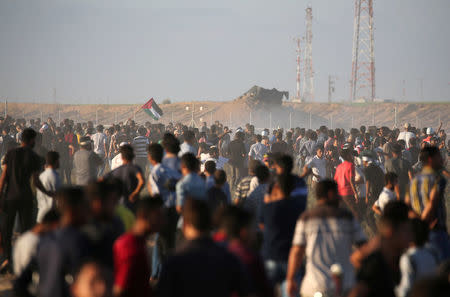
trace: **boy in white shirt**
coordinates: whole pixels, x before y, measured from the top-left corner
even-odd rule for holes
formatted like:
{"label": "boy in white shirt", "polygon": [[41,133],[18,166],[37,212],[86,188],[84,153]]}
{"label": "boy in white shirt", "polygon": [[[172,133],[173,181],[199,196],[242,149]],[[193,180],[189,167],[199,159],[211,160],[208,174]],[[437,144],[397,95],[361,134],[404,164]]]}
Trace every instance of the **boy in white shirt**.
{"label": "boy in white shirt", "polygon": [[[56,171],[59,167],[59,153],[54,151],[49,151],[46,156],[46,163],[44,172],[41,173],[39,177],[40,180],[45,189],[50,192],[56,192],[60,188],[62,184],[59,173]],[[37,192],[37,204],[38,208],[37,219],[37,223],[41,223],[43,217],[48,211],[54,207],[54,199],[51,197],[45,194],[38,189]]]}
{"label": "boy in white shirt", "polygon": [[373,211],[377,214],[381,216],[384,210],[384,208],[389,202],[394,201],[397,199],[394,189],[398,182],[398,177],[395,173],[391,172],[389,172],[385,174],[385,186],[380,194],[378,199],[374,204],[372,208]]}

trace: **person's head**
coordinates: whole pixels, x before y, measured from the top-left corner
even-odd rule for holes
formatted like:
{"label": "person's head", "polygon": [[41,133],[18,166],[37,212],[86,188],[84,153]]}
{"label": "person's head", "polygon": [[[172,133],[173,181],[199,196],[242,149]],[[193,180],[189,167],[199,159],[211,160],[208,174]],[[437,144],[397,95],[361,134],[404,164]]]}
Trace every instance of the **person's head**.
{"label": "person's head", "polygon": [[408,142],[409,142],[409,147],[416,147],[417,141],[416,143],[416,138],[414,137],[415,138],[410,138]]}
{"label": "person's head", "polygon": [[166,152],[172,154],[177,155],[180,150],[180,145],[179,141],[174,135],[170,133],[166,133],[163,137],[162,144],[163,147]]}
{"label": "person's head", "polygon": [[282,141],[283,137],[283,132],[279,131],[276,133],[276,137],[277,141]]}
{"label": "person's head", "polygon": [[115,211],[118,201],[120,197],[120,191],[112,179],[111,181],[106,180],[104,181],[94,181],[89,183],[86,188],[86,194],[89,202],[91,206],[92,213],[95,218],[101,220],[109,220],[114,217]]}
{"label": "person's head", "polygon": [[161,228],[164,224],[163,213],[162,209],[163,203],[161,197],[157,196],[152,197],[148,196],[139,200],[137,205],[136,212],[136,220],[135,224],[139,226],[139,234],[146,236],[159,232]]}
{"label": "person's head", "polygon": [[94,261],[90,261],[84,263],[80,266],[79,271],[75,274],[74,281],[71,286],[70,290],[73,297],[108,297],[112,296],[112,281],[109,279],[108,274],[101,264]]}
{"label": "person's head", "polygon": [[250,176],[254,176],[255,174],[255,170],[257,166],[261,164],[262,163],[258,160],[253,160],[253,159],[248,162],[248,173]]}
{"label": "person's head", "polygon": [[269,188],[268,193],[270,195],[271,199],[276,200],[284,199],[290,196],[291,193],[294,188],[294,186],[295,180],[293,175],[287,174],[280,174],[275,177],[275,182],[271,184]]}
{"label": "person's head", "polygon": [[261,143],[267,146],[269,145],[269,140],[268,136],[263,136],[262,139]]}
{"label": "person's head", "polygon": [[339,204],[339,199],[338,190],[336,182],[330,179],[326,179],[317,183],[316,188],[316,196],[319,202],[327,204],[332,205],[337,207]]}
{"label": "person's head", "polygon": [[164,155],[164,151],[163,147],[159,144],[155,143],[149,144],[147,148],[148,158],[150,162],[153,166],[161,163]]}
{"label": "person's head", "polygon": [[124,163],[131,163],[133,160],[135,156],[134,151],[132,146],[128,144],[127,144],[120,146],[119,151],[121,153],[121,157]]}
{"label": "person's head", "polygon": [[413,218],[415,219],[411,219],[412,238],[412,242],[415,247],[422,247],[428,242],[429,236],[429,229],[428,224],[425,223],[425,222],[418,218]]}
{"label": "person's head", "polygon": [[235,206],[228,206],[222,213],[220,225],[222,230],[224,230],[228,240],[237,240],[246,245],[250,245],[250,244],[254,238],[253,234],[252,221],[252,217],[250,213],[242,208]]}
{"label": "person's head", "polygon": [[181,158],[181,169],[183,176],[187,175],[191,173],[196,173],[199,171],[200,165],[198,160],[193,153],[185,153]]}
{"label": "person's head", "polygon": [[96,131],[100,133],[103,132],[104,128],[103,125],[97,125],[96,130]]}
{"label": "person's head", "polygon": [[269,168],[262,164],[259,164],[255,169],[255,176],[257,177],[259,184],[264,184],[269,182],[270,177],[270,173]]}
{"label": "person's head", "polygon": [[46,156],[46,166],[53,169],[58,169],[59,167],[59,153],[55,151],[49,151]]}
{"label": "person's head", "polygon": [[257,142],[261,142],[262,140],[262,136],[259,134],[255,135],[255,137]]}
{"label": "person's head", "polygon": [[195,137],[195,133],[192,131],[188,130],[186,131],[185,131],[183,135],[184,137],[184,141],[189,144],[192,145],[194,143]]}
{"label": "person's head", "polygon": [[323,156],[324,148],[322,144],[317,144],[319,145],[316,145],[315,149],[316,155],[318,158],[322,158]]}
{"label": "person's head", "polygon": [[419,160],[421,161],[424,166],[429,166],[434,169],[437,170],[443,167],[443,162],[442,157],[438,148],[434,146],[425,146],[420,152],[419,156]]}
{"label": "person's head", "polygon": [[60,189],[56,193],[55,198],[57,205],[57,207],[61,214],[61,223],[64,225],[80,226],[86,223],[89,216],[89,206],[87,202],[83,188],[79,187],[65,187]]}
{"label": "person's head", "polygon": [[293,168],[293,161],[292,157],[286,154],[278,154],[274,156],[274,166],[275,170],[278,175],[283,174],[289,174],[292,172]]}
{"label": "person's head", "polygon": [[400,144],[396,143],[394,143],[394,145],[393,143],[391,147],[392,149],[392,154],[394,158],[398,158],[401,157],[402,153],[402,148]]}
{"label": "person's head", "polygon": [[185,200],[182,212],[183,218],[183,231],[184,235],[187,240],[192,240],[204,236],[208,234],[210,230],[212,221],[209,207],[206,202],[196,199],[189,198]]}
{"label": "person's head", "polygon": [[46,212],[42,219],[41,224],[42,225],[45,232],[51,231],[56,229],[59,225],[61,217],[61,215],[59,211],[55,209],[50,209],[50,210]]}
{"label": "person's head", "polygon": [[221,188],[226,182],[227,177],[225,171],[221,169],[218,169],[217,171],[216,169],[213,176],[214,180],[216,186]]}
{"label": "person's head", "polygon": [[205,170],[204,170],[206,175],[209,176],[215,175],[214,174],[216,170],[216,163],[214,161],[210,160],[205,162],[205,167],[204,165]]}
{"label": "person's head", "polygon": [[145,136],[147,132],[147,130],[144,126],[140,126],[137,131],[139,136]]}
{"label": "person's head", "polygon": [[84,136],[80,138],[80,146],[82,149],[89,150],[91,149],[91,140],[89,136]]}
{"label": "person's head", "polygon": [[391,189],[392,191],[397,184],[398,182],[398,177],[396,173],[392,172],[387,172],[385,175],[385,187]]}
{"label": "person's head", "polygon": [[385,207],[382,215],[380,221],[378,229],[379,233],[381,237],[388,245],[392,252],[399,256],[408,246],[411,241],[412,237],[411,226],[410,221],[408,217],[409,208],[404,202],[400,201],[390,201]]}
{"label": "person's head", "polygon": [[209,149],[209,153],[210,157],[214,159],[218,159],[219,157],[219,151],[217,147],[215,146],[211,146]]}
{"label": "person's head", "polygon": [[33,148],[34,147],[37,134],[34,130],[30,128],[27,128],[23,130],[21,138],[22,144],[29,147]]}
{"label": "person's head", "polygon": [[341,150],[340,154],[342,158],[346,161],[351,162],[353,162],[353,150],[350,148],[345,148]]}
{"label": "person's head", "polygon": [[410,131],[411,125],[409,123],[405,123],[404,126],[404,131],[407,131],[405,132]]}

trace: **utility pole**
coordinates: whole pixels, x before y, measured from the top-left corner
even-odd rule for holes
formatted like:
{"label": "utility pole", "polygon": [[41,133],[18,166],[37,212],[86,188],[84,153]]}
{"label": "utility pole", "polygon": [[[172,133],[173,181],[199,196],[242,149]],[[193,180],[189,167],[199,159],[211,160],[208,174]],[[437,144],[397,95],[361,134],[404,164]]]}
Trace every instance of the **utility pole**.
{"label": "utility pole", "polygon": [[4,108],[4,117],[6,120],[8,110],[7,101],[7,99],[5,99]]}
{"label": "utility pole", "polygon": [[404,79],[402,82],[402,101],[405,102],[406,100],[406,82]]}
{"label": "utility pole", "polygon": [[296,95],[294,99],[297,102],[301,102],[301,76],[301,38],[297,37],[295,40],[297,44],[297,48],[296,51],[297,55],[296,60]]}
{"label": "utility pole", "polygon": [[335,91],[335,81],[333,76],[329,75],[328,78],[328,103],[331,103],[332,99],[332,95]]}
{"label": "utility pole", "polygon": [[310,101],[308,102],[314,101],[314,73],[313,69],[312,48],[312,36],[313,38],[312,29],[312,18],[313,20],[312,11],[312,7],[308,6],[306,9],[306,30],[304,58],[304,68],[305,66],[304,74],[303,93],[303,97],[304,101]]}
{"label": "utility pole", "polygon": [[309,129],[313,128],[312,127],[312,115],[310,111],[309,113]]}
{"label": "utility pole", "polygon": [[272,114],[273,113],[269,112],[269,116],[270,126],[270,132],[272,132]]}
{"label": "utility pole", "polygon": [[353,39],[352,60],[351,94],[351,102],[361,98],[367,101],[373,101],[375,97],[375,69],[374,46],[374,32],[373,9],[373,0],[355,0],[354,31]]}

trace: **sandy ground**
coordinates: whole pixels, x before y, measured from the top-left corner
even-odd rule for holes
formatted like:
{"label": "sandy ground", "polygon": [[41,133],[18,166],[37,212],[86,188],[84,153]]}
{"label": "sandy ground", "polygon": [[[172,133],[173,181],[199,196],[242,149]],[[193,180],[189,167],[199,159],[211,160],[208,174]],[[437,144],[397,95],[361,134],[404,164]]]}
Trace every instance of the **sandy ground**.
{"label": "sandy ground", "polygon": [[[189,125],[192,121],[192,110],[194,110],[194,121],[197,127],[203,120],[209,124],[217,120],[235,128],[246,123],[252,123],[258,128],[294,127],[298,126],[309,128],[317,128],[321,125],[326,125],[333,128],[340,127],[348,128],[374,124],[378,126],[383,125],[393,128],[395,121],[395,109],[397,116],[397,126],[401,126],[405,122],[409,122],[412,126],[437,128],[440,120],[446,130],[450,129],[450,103],[383,103],[373,104],[365,103],[357,104],[295,103],[285,102],[283,106],[273,107],[269,109],[260,109],[260,106],[251,105],[247,100],[237,99],[232,101],[222,102],[205,101],[187,102],[160,105],[164,115],[158,122],[167,123],[172,121],[179,122]],[[77,121],[85,121],[90,120],[105,124],[117,123],[129,119],[135,119],[140,125],[148,121],[157,123],[142,111],[139,111],[140,105],[125,104],[119,105],[98,105],[42,104],[8,103],[8,114],[14,117],[37,118],[41,117],[45,119],[50,116],[55,120],[62,119],[69,117]]]}

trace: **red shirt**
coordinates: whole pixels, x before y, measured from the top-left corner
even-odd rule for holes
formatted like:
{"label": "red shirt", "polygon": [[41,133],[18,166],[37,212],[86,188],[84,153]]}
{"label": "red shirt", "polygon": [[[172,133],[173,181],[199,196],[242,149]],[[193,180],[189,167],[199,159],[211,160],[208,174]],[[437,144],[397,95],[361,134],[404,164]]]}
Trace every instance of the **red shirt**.
{"label": "red shirt", "polygon": [[115,277],[114,284],[126,292],[126,296],[141,296],[148,297],[152,296],[151,288],[149,283],[150,275],[150,269],[147,256],[146,242],[145,238],[137,236],[131,233],[126,233],[117,239],[113,246],[114,258],[114,270]]}
{"label": "red shirt", "polygon": [[351,180],[355,178],[355,167],[353,163],[346,161],[345,161],[339,165],[336,169],[336,173],[335,174],[334,179],[338,185],[338,192],[340,196],[353,196],[354,194],[350,184]]}

